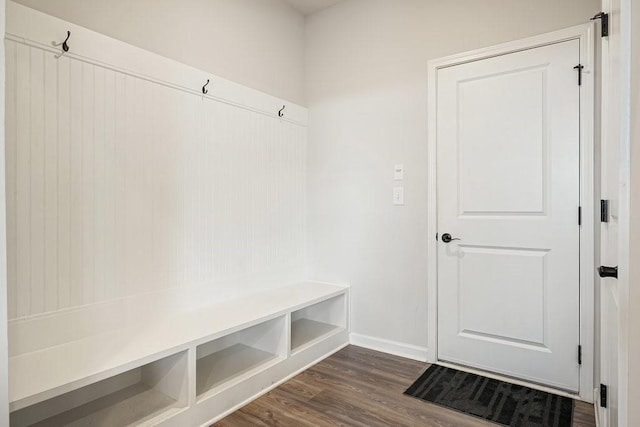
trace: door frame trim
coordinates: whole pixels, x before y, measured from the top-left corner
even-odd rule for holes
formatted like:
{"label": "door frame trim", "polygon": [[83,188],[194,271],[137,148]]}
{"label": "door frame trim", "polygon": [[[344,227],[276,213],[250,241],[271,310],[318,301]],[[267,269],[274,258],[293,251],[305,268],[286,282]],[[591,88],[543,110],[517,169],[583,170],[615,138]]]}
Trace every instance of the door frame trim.
{"label": "door frame trim", "polygon": [[580,340],[582,347],[582,363],[580,367],[579,396],[582,400],[593,402],[594,379],[595,277],[595,229],[596,225],[595,180],[596,175],[595,162],[595,63],[594,22],[584,24],[511,42],[428,61],[428,142],[428,183],[427,198],[428,202],[427,233],[428,246],[427,257],[428,274],[427,283],[428,311],[427,340],[428,344],[427,361],[434,364],[438,361],[437,336],[438,309],[437,302],[437,181],[437,159],[436,155],[437,139],[436,125],[437,121],[437,73],[439,69],[470,62],[576,39],[580,41],[580,62],[584,66],[580,98],[580,204],[582,208],[582,225],[580,229]]}

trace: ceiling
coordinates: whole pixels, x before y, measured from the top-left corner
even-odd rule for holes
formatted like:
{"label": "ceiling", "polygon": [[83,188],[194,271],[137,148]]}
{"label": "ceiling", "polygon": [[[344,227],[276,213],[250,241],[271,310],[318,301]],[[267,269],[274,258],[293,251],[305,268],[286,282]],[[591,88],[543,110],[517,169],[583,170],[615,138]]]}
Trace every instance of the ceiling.
{"label": "ceiling", "polygon": [[304,15],[308,15],[329,7],[344,0],[286,0],[290,5]]}

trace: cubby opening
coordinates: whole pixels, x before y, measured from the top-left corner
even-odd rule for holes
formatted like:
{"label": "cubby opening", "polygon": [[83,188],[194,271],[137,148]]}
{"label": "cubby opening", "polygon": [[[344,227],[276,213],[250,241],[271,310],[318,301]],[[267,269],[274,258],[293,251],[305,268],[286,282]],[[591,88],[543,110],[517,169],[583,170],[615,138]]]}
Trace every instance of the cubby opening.
{"label": "cubby opening", "polygon": [[346,328],[346,296],[343,294],[309,306],[291,313],[291,350],[292,354],[302,350],[312,345],[316,342],[334,334]]}
{"label": "cubby opening", "polygon": [[36,426],[48,427],[67,426],[102,426],[153,425],[162,419],[170,417],[188,405],[187,352],[186,351],[156,361],[111,377],[11,413],[11,427]]}
{"label": "cubby opening", "polygon": [[196,380],[196,393],[198,400],[209,397],[226,388],[282,360],[286,357],[286,328],[285,317],[281,316],[201,345],[197,347]]}

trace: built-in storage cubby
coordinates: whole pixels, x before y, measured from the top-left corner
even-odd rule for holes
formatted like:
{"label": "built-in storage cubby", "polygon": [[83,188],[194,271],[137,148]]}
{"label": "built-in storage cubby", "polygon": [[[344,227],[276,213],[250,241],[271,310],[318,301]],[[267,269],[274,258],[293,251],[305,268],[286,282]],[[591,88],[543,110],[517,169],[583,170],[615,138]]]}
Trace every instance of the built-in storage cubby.
{"label": "built-in storage cubby", "polygon": [[346,304],[346,296],[343,294],[309,306],[291,313],[291,352],[295,353],[304,349],[316,342],[333,334],[345,329],[347,327]]}
{"label": "built-in storage cubby", "polygon": [[198,346],[196,352],[196,393],[199,400],[209,397],[247,377],[280,361],[286,357],[286,316],[276,318],[236,332]]}
{"label": "built-in storage cubby", "polygon": [[11,427],[36,426],[50,427],[63,426],[108,426],[153,425],[177,413],[188,406],[187,351],[176,354],[159,360],[41,402],[11,413]]}
{"label": "built-in storage cubby", "polygon": [[[210,425],[239,405],[250,400],[348,344],[348,288],[324,283],[304,282],[249,295],[188,311],[166,311],[162,317],[140,316],[136,322],[126,318],[113,330],[96,327],[108,323],[114,313],[125,313],[134,304],[123,300],[105,310],[103,306],[95,305],[54,316],[32,318],[10,324],[10,342],[15,343],[9,363],[11,426],[156,426],[161,427]],[[149,313],[146,307],[159,307],[173,294],[148,295],[136,304],[137,312]],[[78,330],[67,325],[90,325],[85,329]],[[35,345],[42,335],[44,341],[40,349]],[[131,327],[121,328],[126,320]]]}

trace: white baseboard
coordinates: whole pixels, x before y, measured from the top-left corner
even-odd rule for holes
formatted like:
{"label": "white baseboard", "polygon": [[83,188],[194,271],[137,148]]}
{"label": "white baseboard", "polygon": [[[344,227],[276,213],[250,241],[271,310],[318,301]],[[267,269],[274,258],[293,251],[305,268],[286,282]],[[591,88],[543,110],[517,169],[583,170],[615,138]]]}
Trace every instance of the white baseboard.
{"label": "white baseboard", "polygon": [[354,333],[350,333],[350,343],[354,345],[406,358],[423,362],[427,361],[428,350],[427,348],[399,342],[363,335]]}

